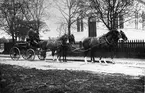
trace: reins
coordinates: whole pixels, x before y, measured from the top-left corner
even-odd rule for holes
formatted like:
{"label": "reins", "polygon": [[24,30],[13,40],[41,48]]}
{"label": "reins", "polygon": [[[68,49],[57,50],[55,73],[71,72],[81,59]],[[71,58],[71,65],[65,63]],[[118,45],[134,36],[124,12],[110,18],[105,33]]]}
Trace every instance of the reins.
{"label": "reins", "polygon": [[[71,50],[71,52],[76,53],[80,53],[88,51],[97,46],[103,44],[107,42],[110,46],[111,44],[105,36],[105,41],[107,41],[102,43],[96,44],[93,46],[85,50],[82,48],[77,48],[73,50]],[[74,52],[78,50],[79,50],[79,52]],[[74,48],[75,48],[75,47],[74,46]]]}
{"label": "reins", "polygon": [[110,46],[111,44],[108,40],[106,36],[105,39],[106,41]]}

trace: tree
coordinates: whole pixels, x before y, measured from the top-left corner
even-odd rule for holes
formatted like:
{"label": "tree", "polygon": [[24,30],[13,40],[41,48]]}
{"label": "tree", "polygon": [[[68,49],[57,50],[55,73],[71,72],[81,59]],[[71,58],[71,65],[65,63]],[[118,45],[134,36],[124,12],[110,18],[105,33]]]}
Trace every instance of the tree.
{"label": "tree", "polygon": [[145,25],[145,12],[142,11],[142,16],[141,14],[142,22],[142,29],[144,29]]}
{"label": "tree", "polygon": [[16,38],[16,32],[15,28],[16,30],[16,25],[15,24],[18,17],[20,13],[20,5],[19,0],[3,0],[0,5],[1,15],[1,27],[3,27],[8,34],[12,36],[12,41],[14,42]]}
{"label": "tree", "polygon": [[[141,0],[139,0],[135,1],[139,4],[137,5],[136,5],[135,18],[135,28],[139,29],[138,28],[138,22],[140,21],[142,24],[142,29],[144,29],[145,23],[145,10],[144,12],[145,1]],[[141,17],[141,22],[140,20]]]}
{"label": "tree", "polygon": [[26,36],[27,31],[31,28],[32,28],[38,32],[39,34],[40,29],[43,29],[41,28],[47,25],[42,21],[43,14],[45,14],[44,11],[45,8],[43,7],[44,1],[45,0],[3,0],[2,2],[1,0],[0,9],[1,13],[0,24],[1,28],[3,28],[8,34],[12,36],[13,43],[14,42],[18,39],[16,38],[21,38],[23,40]]}
{"label": "tree", "polygon": [[[44,22],[42,22],[42,20],[45,14],[46,16],[47,12],[46,13],[45,9],[48,8],[45,3],[46,3],[46,0],[23,0],[23,4],[21,8],[22,12],[25,17],[26,20],[30,22],[33,22],[33,25],[29,26],[31,25],[28,25],[29,27],[37,31],[38,34],[39,32],[40,31],[42,26]],[[51,4],[47,2],[49,6]]]}
{"label": "tree", "polygon": [[120,15],[120,17],[123,16],[123,18],[127,17],[127,20],[126,21],[131,19],[128,19],[132,16],[130,15],[133,15],[134,11],[133,4],[134,4],[134,0],[90,0],[90,6],[93,7],[91,8],[96,10],[95,13],[105,25],[109,30],[116,29],[119,27],[117,26],[122,24],[118,24],[118,19]]}
{"label": "tree", "polygon": [[[25,20],[17,19],[16,23],[19,23],[14,25],[16,25],[16,29],[15,29],[17,32],[17,36],[19,40],[24,41],[27,36],[28,32],[31,27],[35,27],[37,22],[37,21],[34,20],[30,21]],[[39,29],[41,29],[47,26],[45,22],[40,21],[39,24],[40,22],[39,27]]]}
{"label": "tree", "polygon": [[85,3],[87,3],[83,0],[57,0],[55,1],[57,8],[60,12],[63,17],[64,21],[62,21],[64,27],[64,24],[67,28],[68,33],[70,36],[71,32],[71,28],[72,26],[76,21],[81,19],[85,17],[86,15],[87,7],[85,7]]}

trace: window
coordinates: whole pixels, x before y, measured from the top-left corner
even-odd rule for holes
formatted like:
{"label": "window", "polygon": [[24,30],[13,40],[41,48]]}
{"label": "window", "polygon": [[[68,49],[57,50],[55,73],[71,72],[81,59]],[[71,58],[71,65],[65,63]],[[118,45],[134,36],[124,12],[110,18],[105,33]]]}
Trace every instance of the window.
{"label": "window", "polygon": [[119,15],[119,28],[122,29],[124,28],[124,20],[123,15]]}
{"label": "window", "polygon": [[84,29],[83,24],[84,26],[83,22],[83,19],[81,18],[77,18],[77,32],[83,32]]}

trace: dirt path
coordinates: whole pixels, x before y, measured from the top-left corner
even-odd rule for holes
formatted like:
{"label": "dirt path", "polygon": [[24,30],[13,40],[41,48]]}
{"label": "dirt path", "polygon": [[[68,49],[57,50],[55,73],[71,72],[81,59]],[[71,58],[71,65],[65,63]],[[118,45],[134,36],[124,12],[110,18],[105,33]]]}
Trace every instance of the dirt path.
{"label": "dirt path", "polygon": [[11,60],[8,56],[7,58],[5,57],[0,57],[1,59],[0,58],[0,63],[5,64],[17,65],[30,68],[43,69],[43,70],[54,69],[60,69],[64,70],[62,69],[75,70],[81,70],[90,71],[94,73],[103,73],[101,72],[108,73],[118,73],[128,75],[136,76],[141,75],[145,75],[145,62],[143,59],[142,61],[138,59],[115,59],[116,64],[107,63],[109,64],[101,63],[102,64],[98,63],[92,63],[88,62],[86,65],[83,61],[76,61],[60,62],[62,63],[50,60],[42,61],[41,61],[37,59],[34,61],[28,61],[21,59],[19,61],[15,61]]}

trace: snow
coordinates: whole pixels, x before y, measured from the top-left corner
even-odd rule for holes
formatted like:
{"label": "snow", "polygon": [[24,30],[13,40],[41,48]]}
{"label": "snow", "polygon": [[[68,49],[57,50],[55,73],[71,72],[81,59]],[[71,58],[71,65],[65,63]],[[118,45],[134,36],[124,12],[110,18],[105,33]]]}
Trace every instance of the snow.
{"label": "snow", "polygon": [[63,70],[67,69],[69,70],[88,71],[94,73],[118,73],[127,75],[136,76],[140,76],[140,75],[144,76],[145,74],[145,65],[144,60],[138,59],[115,59],[115,64],[107,63],[109,64],[101,63],[90,63],[90,62],[86,64],[85,62],[72,61],[64,62],[59,62],[50,60],[42,61],[41,61],[37,59],[34,60],[36,61],[28,61],[21,59],[18,61],[14,61],[9,58],[5,59],[7,58],[1,58],[0,61],[0,63],[4,64],[8,64],[22,66],[28,68],[33,68],[45,70],[54,69]]}

